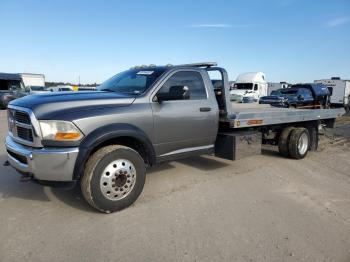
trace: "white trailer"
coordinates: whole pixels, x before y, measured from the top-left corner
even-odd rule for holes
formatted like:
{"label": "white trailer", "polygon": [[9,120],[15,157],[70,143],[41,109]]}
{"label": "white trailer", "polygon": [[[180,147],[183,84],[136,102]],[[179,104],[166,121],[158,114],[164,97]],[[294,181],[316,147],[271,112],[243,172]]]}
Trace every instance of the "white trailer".
{"label": "white trailer", "polygon": [[267,83],[265,74],[262,72],[251,72],[249,73],[245,73],[238,76],[233,87],[230,92],[230,97],[231,101],[242,102],[246,98],[253,100],[257,102],[261,96],[267,96]]}
{"label": "white trailer", "polygon": [[331,79],[327,79],[317,80],[313,81],[316,83],[319,83],[324,85],[327,86],[331,94],[330,101],[331,105],[341,107],[345,107],[346,111],[350,111],[350,80],[342,80],[341,78],[337,77],[332,77]]}
{"label": "white trailer", "polygon": [[21,76],[23,83],[25,87],[34,86],[45,86],[45,76],[42,74],[24,73],[20,73],[19,75]]}

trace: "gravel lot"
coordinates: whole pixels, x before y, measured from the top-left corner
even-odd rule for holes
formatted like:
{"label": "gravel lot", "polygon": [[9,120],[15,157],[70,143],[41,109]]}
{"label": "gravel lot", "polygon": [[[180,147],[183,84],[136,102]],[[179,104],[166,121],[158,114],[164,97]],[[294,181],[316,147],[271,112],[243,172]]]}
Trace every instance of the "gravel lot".
{"label": "gravel lot", "polygon": [[[0,167],[0,261],[185,261],[350,261],[350,117],[344,117],[338,121],[336,130],[322,137],[319,152],[311,153],[302,161],[281,158],[275,151],[264,150],[264,154],[233,162],[220,160],[210,157],[197,157],[175,162],[166,163],[149,170],[144,191],[136,203],[126,210],[109,215],[97,213],[84,202],[79,190],[65,191],[47,188],[31,183],[19,182],[19,175],[10,167]],[[5,111],[0,111],[0,139],[4,141],[7,127]],[[3,141],[0,145],[0,164],[7,160]]]}

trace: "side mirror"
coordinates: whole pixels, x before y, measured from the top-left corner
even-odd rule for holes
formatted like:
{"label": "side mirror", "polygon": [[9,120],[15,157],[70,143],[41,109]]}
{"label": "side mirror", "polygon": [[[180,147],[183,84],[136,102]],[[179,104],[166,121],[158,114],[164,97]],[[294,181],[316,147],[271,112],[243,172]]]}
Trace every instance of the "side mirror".
{"label": "side mirror", "polygon": [[304,100],[304,96],[302,95],[298,95],[298,100]]}
{"label": "side mirror", "polygon": [[161,93],[157,94],[157,99],[158,103],[161,103],[162,101],[181,100],[189,99],[190,98],[189,89],[187,86],[171,86],[168,93]]}

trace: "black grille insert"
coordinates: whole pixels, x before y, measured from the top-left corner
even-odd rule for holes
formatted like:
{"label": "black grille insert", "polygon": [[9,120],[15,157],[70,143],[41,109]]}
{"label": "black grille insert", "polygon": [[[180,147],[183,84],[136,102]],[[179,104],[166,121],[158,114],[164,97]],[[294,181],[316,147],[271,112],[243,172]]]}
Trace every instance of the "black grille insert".
{"label": "black grille insert", "polygon": [[8,154],[20,162],[24,164],[28,164],[27,158],[26,157],[15,153],[9,150],[7,150]]}
{"label": "black grille insert", "polygon": [[19,111],[16,111],[15,114],[15,119],[17,122],[26,124],[30,125],[31,123],[31,121],[29,115],[27,113]]}
{"label": "black grille insert", "polygon": [[17,126],[17,136],[22,139],[33,142],[33,134],[31,129],[26,128],[19,126]]}

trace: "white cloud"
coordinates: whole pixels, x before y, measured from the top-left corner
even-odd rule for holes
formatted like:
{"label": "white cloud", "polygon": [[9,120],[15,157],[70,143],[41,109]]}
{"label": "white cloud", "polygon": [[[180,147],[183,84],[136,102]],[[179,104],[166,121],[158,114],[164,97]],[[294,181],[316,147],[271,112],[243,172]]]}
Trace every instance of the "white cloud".
{"label": "white cloud", "polygon": [[225,24],[216,23],[218,24],[195,24],[186,26],[186,27],[195,28],[245,28],[258,26],[254,24],[241,24],[237,25]]}
{"label": "white cloud", "polygon": [[337,27],[347,23],[350,22],[350,16],[347,16],[343,17],[338,17],[330,20],[326,22],[326,27],[331,27],[329,28],[336,27]]}

